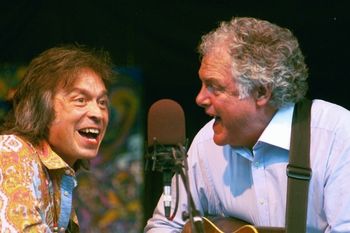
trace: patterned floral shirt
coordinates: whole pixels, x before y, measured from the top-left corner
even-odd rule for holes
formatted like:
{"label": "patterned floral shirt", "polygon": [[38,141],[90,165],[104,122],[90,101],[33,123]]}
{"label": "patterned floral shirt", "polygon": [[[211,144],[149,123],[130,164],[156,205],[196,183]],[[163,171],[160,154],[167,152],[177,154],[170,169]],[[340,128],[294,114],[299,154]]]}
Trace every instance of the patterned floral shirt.
{"label": "patterned floral shirt", "polygon": [[35,148],[29,143],[17,136],[13,135],[0,135],[0,232],[79,232],[78,221],[72,206],[72,193],[76,185],[75,171],[66,164],[50,147],[45,141]]}

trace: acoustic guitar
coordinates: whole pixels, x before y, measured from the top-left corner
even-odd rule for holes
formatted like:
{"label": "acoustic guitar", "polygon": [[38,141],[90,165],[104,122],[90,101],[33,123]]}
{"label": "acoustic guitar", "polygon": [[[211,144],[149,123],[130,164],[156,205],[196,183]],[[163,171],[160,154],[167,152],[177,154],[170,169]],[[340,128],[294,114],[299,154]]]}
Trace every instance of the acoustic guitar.
{"label": "acoustic guitar", "polygon": [[[278,227],[260,227],[254,226],[244,221],[231,217],[203,217],[203,225],[205,233],[284,233],[286,229]],[[187,222],[184,227],[182,233],[192,233],[191,222]]]}

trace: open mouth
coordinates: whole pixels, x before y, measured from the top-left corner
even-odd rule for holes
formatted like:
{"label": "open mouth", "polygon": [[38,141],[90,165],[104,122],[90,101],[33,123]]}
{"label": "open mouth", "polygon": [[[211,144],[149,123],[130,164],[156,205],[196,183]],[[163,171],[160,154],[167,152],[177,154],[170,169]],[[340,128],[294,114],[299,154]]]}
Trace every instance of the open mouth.
{"label": "open mouth", "polygon": [[221,119],[221,118],[217,116],[213,117],[215,118],[215,121],[220,121]]}
{"label": "open mouth", "polygon": [[88,128],[84,129],[82,129],[78,131],[80,135],[89,139],[97,139],[98,135],[99,137],[100,131],[98,129]]}
{"label": "open mouth", "polygon": [[216,116],[213,118],[215,119],[214,123],[214,127],[217,127],[221,125],[222,123],[222,119],[220,117]]}

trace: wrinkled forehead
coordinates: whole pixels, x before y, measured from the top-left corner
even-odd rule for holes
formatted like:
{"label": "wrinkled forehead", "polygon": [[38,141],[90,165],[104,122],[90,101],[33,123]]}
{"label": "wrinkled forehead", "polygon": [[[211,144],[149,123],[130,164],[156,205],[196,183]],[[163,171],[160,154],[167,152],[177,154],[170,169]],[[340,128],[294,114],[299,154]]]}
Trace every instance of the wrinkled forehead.
{"label": "wrinkled forehead", "polygon": [[84,81],[84,76],[83,74],[89,73],[93,73],[95,78],[96,76],[106,88],[106,84],[104,80],[93,70],[89,68],[80,68],[74,70],[68,74],[64,75],[63,73],[62,77],[59,80],[56,87],[56,91],[59,90],[63,90],[67,92],[73,90],[77,83],[80,82]]}
{"label": "wrinkled forehead", "polygon": [[221,48],[217,48],[210,51],[204,55],[201,61],[201,67],[200,65],[199,73],[201,73],[211,71],[218,71],[222,72],[223,70],[231,72],[231,68],[232,60],[230,55],[225,49]]}

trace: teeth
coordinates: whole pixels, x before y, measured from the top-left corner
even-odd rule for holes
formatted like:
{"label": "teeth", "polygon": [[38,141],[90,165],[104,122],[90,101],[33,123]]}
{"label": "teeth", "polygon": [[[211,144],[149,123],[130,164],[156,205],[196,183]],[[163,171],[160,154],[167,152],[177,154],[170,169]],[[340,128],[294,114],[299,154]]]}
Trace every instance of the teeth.
{"label": "teeth", "polygon": [[82,132],[87,133],[99,134],[99,130],[97,129],[93,129],[91,128],[89,129],[90,128],[81,130]]}

